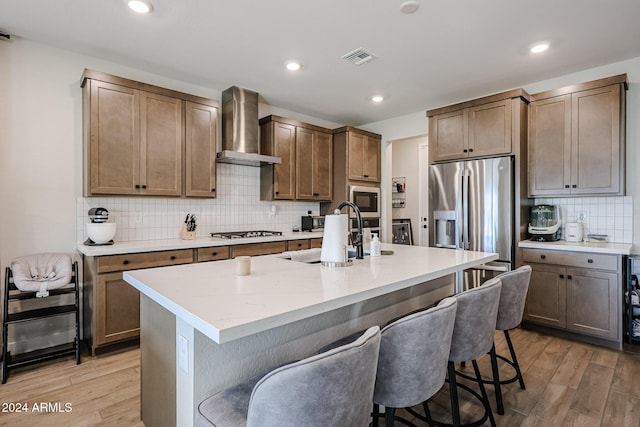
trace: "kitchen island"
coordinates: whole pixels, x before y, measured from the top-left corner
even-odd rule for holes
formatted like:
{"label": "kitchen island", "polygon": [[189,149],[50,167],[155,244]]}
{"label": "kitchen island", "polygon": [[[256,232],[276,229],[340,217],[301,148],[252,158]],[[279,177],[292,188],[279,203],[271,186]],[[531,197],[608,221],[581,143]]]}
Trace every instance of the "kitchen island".
{"label": "kitchen island", "polygon": [[355,260],[352,266],[332,269],[285,259],[280,255],[253,257],[250,276],[235,276],[235,260],[174,266],[130,271],[124,274],[124,279],[141,292],[141,417],[146,425],[192,425],[198,403],[211,394],[289,361],[306,357],[333,340],[375,324],[384,325],[388,320],[414,310],[426,307],[453,293],[452,273],[497,259],[498,254],[385,244],[382,249],[393,250],[393,255]]}

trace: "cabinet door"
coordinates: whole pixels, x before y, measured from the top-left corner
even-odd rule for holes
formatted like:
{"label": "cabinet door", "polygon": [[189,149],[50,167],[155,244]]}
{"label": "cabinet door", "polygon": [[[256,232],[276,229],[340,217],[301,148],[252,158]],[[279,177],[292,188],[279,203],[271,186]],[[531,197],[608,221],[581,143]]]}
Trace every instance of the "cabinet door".
{"label": "cabinet door", "polygon": [[140,144],[139,133],[139,91],[113,84],[92,80],[90,96],[90,138],[89,157],[87,166],[90,171],[88,194],[111,194],[128,195],[139,194],[135,187],[139,179]]}
{"label": "cabinet door", "polygon": [[433,116],[429,118],[430,138],[430,161],[433,162],[464,158],[468,157],[468,153],[465,152],[468,146],[467,117],[466,110],[459,110],[452,112]]}
{"label": "cabinet door", "polygon": [[216,198],[216,163],[217,141],[217,108],[190,102],[185,102],[185,196]]}
{"label": "cabinet door", "polygon": [[571,190],[570,186],[571,182],[570,172],[571,168],[571,94],[532,102],[530,106],[529,174],[529,195],[534,196],[570,194]]}
{"label": "cabinet door", "polygon": [[566,302],[565,267],[552,266],[535,264],[531,264],[532,272],[524,310],[523,319],[532,322],[557,327],[564,328],[566,324],[566,312],[565,308]]}
{"label": "cabinet door", "polygon": [[347,136],[347,146],[348,154],[347,152],[348,164],[348,177],[352,180],[363,180],[365,173],[365,165],[364,163],[366,138],[365,135],[352,132],[349,132]]}
{"label": "cabinet door", "polygon": [[139,292],[122,279],[122,271],[114,273],[101,274],[97,276],[96,300],[96,319],[94,345],[100,345],[140,336],[140,315]]}
{"label": "cabinet door", "polygon": [[381,156],[381,142],[379,139],[366,136],[365,149],[366,147],[364,162],[364,170],[365,172],[364,177],[366,181],[375,182],[380,182]]}
{"label": "cabinet door", "polygon": [[607,87],[579,92],[572,94],[572,155],[571,183],[573,194],[609,194],[621,192],[620,180],[620,86]]}
{"label": "cabinet door", "polygon": [[296,131],[296,199],[314,199],[313,178],[314,135],[314,131],[307,129],[298,127]]}
{"label": "cabinet door", "polygon": [[140,194],[172,196],[181,196],[182,189],[183,117],[182,100],[150,93],[140,92],[140,132],[141,149],[140,156]]}
{"label": "cabinet door", "polygon": [[617,293],[618,275],[594,270],[582,269],[567,269],[566,292],[567,303],[566,308],[567,329],[594,336],[613,339],[617,339],[619,335],[619,317],[618,308],[621,303]]}
{"label": "cabinet door", "polygon": [[274,165],[274,199],[294,200],[295,196],[295,175],[296,153],[296,127],[292,125],[275,122],[273,124],[274,139],[273,146],[274,150],[273,155],[282,158],[282,164]]}
{"label": "cabinet door", "polygon": [[332,201],[333,187],[332,181],[333,175],[333,138],[331,134],[320,132],[315,132],[313,144],[313,196],[314,200]]}
{"label": "cabinet door", "polygon": [[468,121],[469,125],[468,134],[468,156],[484,156],[506,154],[511,153],[511,125],[512,121],[511,114],[511,99],[504,100],[469,108],[468,115]]}

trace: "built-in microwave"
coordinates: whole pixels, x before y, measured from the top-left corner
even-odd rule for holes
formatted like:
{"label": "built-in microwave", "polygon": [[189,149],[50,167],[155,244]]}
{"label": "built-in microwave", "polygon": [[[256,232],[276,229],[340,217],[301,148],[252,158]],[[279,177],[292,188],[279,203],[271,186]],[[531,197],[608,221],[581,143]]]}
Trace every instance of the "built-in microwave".
{"label": "built-in microwave", "polygon": [[[350,186],[349,196],[349,200],[359,208],[362,218],[380,218],[380,189],[376,187],[360,186]],[[351,216],[355,216],[352,212]]]}

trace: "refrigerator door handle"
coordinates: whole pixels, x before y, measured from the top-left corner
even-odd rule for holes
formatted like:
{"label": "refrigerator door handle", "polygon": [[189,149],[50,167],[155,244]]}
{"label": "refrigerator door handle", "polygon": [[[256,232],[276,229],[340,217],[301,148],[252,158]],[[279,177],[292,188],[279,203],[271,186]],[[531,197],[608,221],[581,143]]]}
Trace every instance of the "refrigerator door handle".
{"label": "refrigerator door handle", "polygon": [[460,247],[466,250],[470,250],[469,231],[469,170],[465,168],[462,172],[462,199],[463,213],[462,228],[461,245]]}

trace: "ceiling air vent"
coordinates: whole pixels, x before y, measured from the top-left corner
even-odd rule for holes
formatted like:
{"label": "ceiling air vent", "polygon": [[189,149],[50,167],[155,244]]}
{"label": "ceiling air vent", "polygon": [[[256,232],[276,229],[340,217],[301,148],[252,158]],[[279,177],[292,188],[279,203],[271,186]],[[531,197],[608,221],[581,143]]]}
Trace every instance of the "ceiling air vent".
{"label": "ceiling air vent", "polygon": [[374,55],[368,52],[362,48],[359,48],[342,56],[342,58],[357,65],[361,65],[374,59],[375,57]]}

